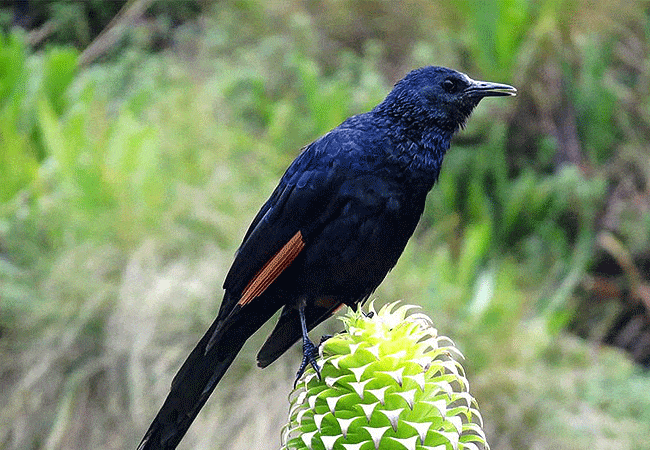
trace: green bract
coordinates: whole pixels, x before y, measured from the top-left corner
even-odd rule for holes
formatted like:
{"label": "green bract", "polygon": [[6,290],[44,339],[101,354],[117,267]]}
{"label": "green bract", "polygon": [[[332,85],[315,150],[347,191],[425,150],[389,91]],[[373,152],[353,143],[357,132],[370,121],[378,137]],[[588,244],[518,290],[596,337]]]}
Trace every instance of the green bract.
{"label": "green bract", "polygon": [[389,304],[377,311],[370,305],[371,314],[365,315],[360,311],[350,312],[342,318],[346,331],[327,340],[320,348],[319,364],[322,375],[321,381],[311,367],[307,370],[290,396],[290,419],[282,433],[282,449],[345,450],[488,449],[477,404],[468,391],[469,387],[461,365],[455,358],[463,357],[448,337],[438,336],[429,319],[425,314],[406,314],[413,306]]}

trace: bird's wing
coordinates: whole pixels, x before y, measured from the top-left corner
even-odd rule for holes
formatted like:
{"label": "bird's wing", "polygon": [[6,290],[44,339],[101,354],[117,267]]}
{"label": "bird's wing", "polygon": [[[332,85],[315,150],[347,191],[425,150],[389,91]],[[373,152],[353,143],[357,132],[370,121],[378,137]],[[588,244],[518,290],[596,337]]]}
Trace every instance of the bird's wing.
{"label": "bird's wing", "polygon": [[224,282],[226,293],[218,316],[223,320],[260,296],[273,282],[298,256],[309,242],[310,235],[339,208],[338,188],[342,182],[342,174],[346,172],[340,163],[339,153],[344,151],[350,136],[341,136],[331,133],[309,145],[287,170],[276,189],[257,215],[250,226],[238,251]]}

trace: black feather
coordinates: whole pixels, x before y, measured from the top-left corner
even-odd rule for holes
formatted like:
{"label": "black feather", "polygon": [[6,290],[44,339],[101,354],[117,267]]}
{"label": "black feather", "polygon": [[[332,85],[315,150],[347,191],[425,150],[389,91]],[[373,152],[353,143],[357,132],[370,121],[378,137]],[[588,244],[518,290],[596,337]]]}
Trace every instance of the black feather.
{"label": "black feather", "polygon": [[[410,73],[394,87],[383,102],[371,111],[349,118],[336,128],[306,147],[286,171],[275,190],[250,225],[224,283],[225,295],[217,318],[180,369],[172,384],[171,392],[141,443],[140,449],[172,449],[177,445],[246,340],[279,309],[283,308],[278,324],[258,354],[258,364],[263,367],[273,362],[302,336],[297,305],[304,300],[307,329],[312,328],[327,318],[342,304],[354,305],[367,299],[396,263],[421,216],[427,195],[437,179],[452,136],[460,129],[483,96],[514,95],[514,87],[474,81],[462,73],[440,67],[426,67]],[[247,286],[288,241],[299,232],[305,247],[257,298],[243,305],[239,302]]]}

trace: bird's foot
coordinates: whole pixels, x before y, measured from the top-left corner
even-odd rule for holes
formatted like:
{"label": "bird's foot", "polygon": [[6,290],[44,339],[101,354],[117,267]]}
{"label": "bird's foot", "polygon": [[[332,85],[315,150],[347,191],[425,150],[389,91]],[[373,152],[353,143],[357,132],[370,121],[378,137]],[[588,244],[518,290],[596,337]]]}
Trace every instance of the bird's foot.
{"label": "bird's foot", "polygon": [[294,389],[306,369],[308,364],[311,364],[319,378],[319,379],[323,379],[321,377],[320,369],[317,362],[318,348],[308,339],[303,341],[303,358],[300,366],[297,372],[296,377],[294,383]]}
{"label": "bird's foot", "polygon": [[320,339],[319,346],[321,345],[328,340],[334,336],[332,335],[322,335]]}

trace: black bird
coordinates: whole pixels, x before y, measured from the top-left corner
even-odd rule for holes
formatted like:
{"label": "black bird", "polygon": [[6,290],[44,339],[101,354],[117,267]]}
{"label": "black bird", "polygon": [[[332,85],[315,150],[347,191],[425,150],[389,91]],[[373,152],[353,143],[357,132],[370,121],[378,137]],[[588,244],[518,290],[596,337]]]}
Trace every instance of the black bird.
{"label": "black bird", "polygon": [[351,117],[334,129],[307,146],[288,168],[274,191],[253,220],[240,246],[224,283],[225,294],[217,318],[186,360],[172,382],[171,391],[147,432],[138,450],[175,448],[247,339],[279,310],[283,308],[276,326],[257,355],[258,366],[267,367],[302,337],[304,357],[299,376],[309,362],[315,366],[315,347],[306,333],[344,305],[353,306],[367,299],[397,262],[423,211],[427,194],[437,180],[443,159],[453,134],[460,129],[483,97],[515,95],[516,89],[508,85],[475,81],[464,74],[447,68],[430,66],[412,71],[394,87],[382,103],[369,112]]}

